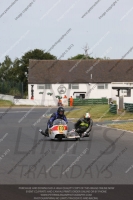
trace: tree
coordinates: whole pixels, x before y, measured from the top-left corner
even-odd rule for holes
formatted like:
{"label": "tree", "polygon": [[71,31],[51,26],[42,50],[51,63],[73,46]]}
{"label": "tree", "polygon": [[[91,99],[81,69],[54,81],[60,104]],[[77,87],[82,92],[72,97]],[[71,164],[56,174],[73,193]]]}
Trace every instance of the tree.
{"label": "tree", "polygon": [[[16,58],[13,62],[9,57],[10,56],[6,56],[4,61],[1,63],[0,64],[0,82],[2,83],[4,81],[8,81],[8,84],[12,82],[16,83],[23,82],[24,90],[24,92],[27,92],[28,90],[28,81],[26,76],[25,73],[26,71],[28,74],[28,68],[27,68],[29,65],[29,59],[46,60],[55,60],[57,59],[56,56],[55,56],[51,54],[46,52],[46,53],[42,50],[38,49],[34,49],[34,50],[26,52],[20,59]],[[12,87],[11,84],[10,86]]]}
{"label": "tree", "polygon": [[68,59],[68,60],[72,60],[83,59],[95,59],[93,57],[87,56],[87,57],[83,54],[79,54],[75,56]]}
{"label": "tree", "polygon": [[98,57],[94,59],[103,60],[110,60],[110,57],[103,56],[105,57],[104,58],[100,58]]}
{"label": "tree", "polygon": [[24,54],[20,60],[20,64],[19,69],[20,70],[19,77],[22,82],[23,82],[24,86],[24,90],[25,92],[28,91],[28,83],[26,75],[25,77],[25,72],[29,73],[28,72],[28,68],[27,68],[29,65],[29,59],[45,60],[55,60],[57,59],[56,56],[55,56],[51,54],[46,52],[45,54],[44,50],[36,49],[32,50],[34,51],[28,51],[28,52]]}
{"label": "tree", "polygon": [[17,57],[12,63],[12,68],[9,69],[7,75],[7,80],[13,82],[23,82],[20,78],[21,70],[20,65],[21,63],[19,59]]}
{"label": "tree", "polygon": [[9,70],[13,67],[13,63],[11,59],[10,60],[9,56],[5,56],[5,60],[1,63],[0,64],[0,81],[7,81],[8,80],[8,76]]}
{"label": "tree", "polygon": [[104,56],[103,60],[110,60],[110,57],[108,57]]}

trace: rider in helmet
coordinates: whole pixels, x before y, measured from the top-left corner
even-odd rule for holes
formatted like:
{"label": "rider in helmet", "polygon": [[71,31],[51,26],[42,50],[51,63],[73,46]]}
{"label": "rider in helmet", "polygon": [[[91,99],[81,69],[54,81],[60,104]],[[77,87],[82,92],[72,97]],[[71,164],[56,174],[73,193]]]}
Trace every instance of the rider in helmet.
{"label": "rider in helmet", "polygon": [[74,126],[75,126],[76,132],[79,133],[80,137],[89,137],[90,134],[88,133],[90,132],[92,128],[93,122],[89,113],[86,113],[85,116],[77,121]]}
{"label": "rider in helmet", "polygon": [[45,133],[42,132],[43,135],[48,136],[49,136],[48,131],[49,128],[52,127],[53,121],[57,119],[61,119],[65,121],[67,124],[68,122],[66,116],[64,115],[64,111],[65,111],[63,107],[59,107],[56,113],[53,113],[48,121],[47,126],[47,130],[46,128]]}

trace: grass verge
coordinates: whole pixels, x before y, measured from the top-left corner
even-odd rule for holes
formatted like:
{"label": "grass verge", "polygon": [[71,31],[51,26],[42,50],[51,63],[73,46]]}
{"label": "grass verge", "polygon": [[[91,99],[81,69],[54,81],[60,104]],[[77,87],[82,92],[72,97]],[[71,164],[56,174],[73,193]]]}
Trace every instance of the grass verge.
{"label": "grass verge", "polygon": [[120,120],[133,119],[133,113],[127,112],[126,112],[122,114],[113,114],[109,112],[109,105],[90,105],[88,106],[82,106],[72,107],[75,108],[79,108],[79,109],[68,112],[66,112],[67,119],[68,118],[80,118],[84,116],[86,112],[89,112],[91,116],[91,117],[93,120],[99,122],[97,121],[113,120]]}
{"label": "grass verge", "polygon": [[129,122],[129,123],[120,124],[108,125],[108,127],[116,128],[125,130],[130,131],[132,131],[133,133],[133,123]]}
{"label": "grass verge", "polygon": [[0,107],[8,107],[12,105],[13,107],[13,103],[11,101],[5,100],[0,100]]}

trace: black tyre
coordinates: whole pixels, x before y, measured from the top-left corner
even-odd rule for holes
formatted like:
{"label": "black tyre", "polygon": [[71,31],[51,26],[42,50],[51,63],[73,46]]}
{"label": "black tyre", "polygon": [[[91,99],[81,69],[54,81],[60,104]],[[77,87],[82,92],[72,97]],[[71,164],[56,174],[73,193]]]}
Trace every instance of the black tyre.
{"label": "black tyre", "polygon": [[60,137],[59,136],[58,141],[62,141],[62,137]]}
{"label": "black tyre", "polygon": [[81,139],[79,138],[75,138],[76,141],[79,141]]}

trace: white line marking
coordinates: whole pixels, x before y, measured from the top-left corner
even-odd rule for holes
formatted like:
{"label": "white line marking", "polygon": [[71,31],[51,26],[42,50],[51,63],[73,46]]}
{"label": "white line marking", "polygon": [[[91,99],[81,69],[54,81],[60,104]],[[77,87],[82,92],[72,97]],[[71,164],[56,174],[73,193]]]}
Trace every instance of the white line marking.
{"label": "white line marking", "polygon": [[[4,113],[7,114],[8,113],[9,114],[18,113],[25,112],[29,112],[27,111],[18,111],[8,112],[4,111],[6,112],[0,112],[0,113]],[[31,110],[31,112],[32,112],[32,111]],[[34,112],[34,111],[33,110],[33,112]],[[35,113],[36,113],[36,112],[35,111]]]}

